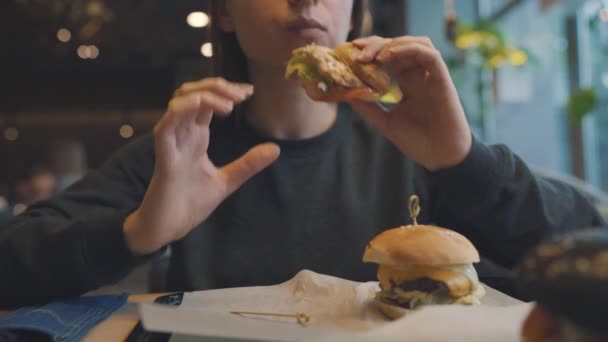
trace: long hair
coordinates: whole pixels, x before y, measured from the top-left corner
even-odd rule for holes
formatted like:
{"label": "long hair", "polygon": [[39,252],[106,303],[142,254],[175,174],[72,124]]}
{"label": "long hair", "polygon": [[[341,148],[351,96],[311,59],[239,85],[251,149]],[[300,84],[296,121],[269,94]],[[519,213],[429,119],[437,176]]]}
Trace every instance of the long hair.
{"label": "long hair", "polygon": [[[225,0],[211,0],[211,42],[214,50],[212,59],[213,71],[214,76],[222,77],[233,82],[249,82],[248,78],[247,59],[237,40],[235,32],[224,32],[219,26],[218,20],[213,20],[223,15]],[[352,20],[353,28],[348,36],[348,40],[356,39],[364,34],[365,26],[366,15],[369,15],[367,4],[367,0],[353,0]]]}

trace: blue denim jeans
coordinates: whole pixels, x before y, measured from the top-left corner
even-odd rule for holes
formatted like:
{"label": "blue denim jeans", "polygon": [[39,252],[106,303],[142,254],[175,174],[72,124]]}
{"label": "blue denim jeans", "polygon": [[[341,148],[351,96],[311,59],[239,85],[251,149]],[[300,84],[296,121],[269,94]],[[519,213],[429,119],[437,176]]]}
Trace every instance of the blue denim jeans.
{"label": "blue denim jeans", "polygon": [[0,317],[0,340],[4,331],[4,336],[16,336],[21,332],[24,336],[29,336],[33,333],[48,336],[51,341],[79,341],[96,325],[108,317],[126,303],[128,295],[123,293],[118,295],[88,296],[53,302],[41,306],[25,307],[16,311]]}

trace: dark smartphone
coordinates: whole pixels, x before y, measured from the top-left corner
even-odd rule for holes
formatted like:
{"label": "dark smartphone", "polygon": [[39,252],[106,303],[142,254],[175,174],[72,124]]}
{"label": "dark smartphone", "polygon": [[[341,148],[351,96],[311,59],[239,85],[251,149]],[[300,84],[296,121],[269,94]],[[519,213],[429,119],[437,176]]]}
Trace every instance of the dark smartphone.
{"label": "dark smartphone", "polygon": [[[142,324],[140,320],[135,327],[126,340],[126,342],[167,342],[171,339],[171,334],[150,332],[146,331]],[[154,303],[179,306],[182,302],[183,297],[183,293],[174,293],[176,294],[164,295],[159,297],[155,299]]]}

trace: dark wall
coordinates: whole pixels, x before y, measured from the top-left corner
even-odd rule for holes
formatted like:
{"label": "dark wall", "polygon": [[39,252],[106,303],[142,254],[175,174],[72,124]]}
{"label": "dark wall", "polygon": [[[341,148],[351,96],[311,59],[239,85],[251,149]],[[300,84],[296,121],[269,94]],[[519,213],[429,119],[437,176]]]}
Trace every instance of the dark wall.
{"label": "dark wall", "polygon": [[[120,119],[106,117],[111,113],[145,112],[146,107],[157,116],[161,115],[175,88],[185,81],[199,79],[209,74],[209,60],[200,55],[199,46],[208,40],[208,29],[194,29],[186,25],[185,19],[190,10],[207,10],[207,0],[186,0],[174,2],[159,0],[104,0],[112,18],[103,24],[96,35],[87,40],[81,40],[78,30],[86,21],[68,21],[66,15],[53,16],[43,5],[44,1],[6,2],[0,1],[0,129],[0,193],[4,184],[12,184],[26,173],[31,166],[45,161],[49,145],[55,140],[67,138],[82,141],[86,148],[89,167],[97,167],[113,152],[129,141],[119,136]],[[403,0],[370,1],[374,19],[374,33],[386,36],[403,34],[405,16]],[[96,44],[100,50],[100,57],[95,60],[80,60],[74,52],[79,44]],[[151,130],[155,119],[133,117],[131,121],[135,124],[136,137]],[[74,39],[66,44],[57,41],[55,35],[58,27],[69,27],[74,33]],[[20,134],[18,141],[10,142],[2,137],[4,128],[17,124]],[[60,112],[63,120],[52,120]]]}

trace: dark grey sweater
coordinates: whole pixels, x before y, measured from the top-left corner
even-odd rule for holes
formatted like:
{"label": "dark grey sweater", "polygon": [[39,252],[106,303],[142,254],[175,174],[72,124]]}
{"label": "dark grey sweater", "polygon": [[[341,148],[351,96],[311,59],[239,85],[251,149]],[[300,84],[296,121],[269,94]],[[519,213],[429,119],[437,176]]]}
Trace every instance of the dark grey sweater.
{"label": "dark grey sweater", "polygon": [[[283,150],[278,161],[251,180],[219,206],[211,216],[185,238],[173,244],[167,290],[187,290],[270,284],[285,281],[303,269],[360,281],[375,279],[376,266],[363,264],[361,258],[366,243],[380,231],[409,223],[407,200],[412,193],[421,196],[422,212],[418,222],[433,223],[459,231],[472,241],[484,257],[506,268],[512,268],[529,249],[550,234],[603,223],[589,201],[567,186],[533,176],[524,163],[504,146],[487,147],[475,140],[471,153],[461,165],[436,173],[430,173],[406,158],[374,128],[347,110],[341,112],[336,123],[328,132],[312,139],[295,141],[276,141]],[[31,208],[24,214],[0,226],[0,307],[42,302],[59,297],[77,295],[120,279],[136,266],[154,257],[134,257],[126,246],[122,230],[124,218],[138,206],[146,190],[154,166],[153,137],[148,135],[122,148],[100,168],[89,172],[85,178],[64,192]],[[213,121],[209,154],[212,161],[221,166],[235,159],[255,144],[271,140],[260,135],[243,120],[234,118]]]}

